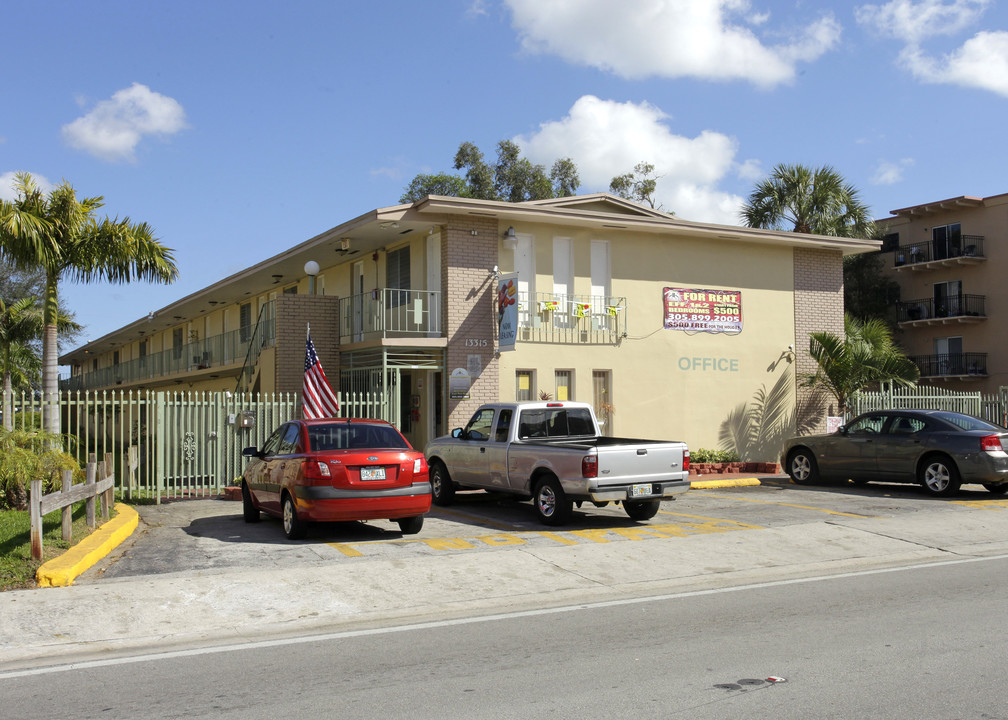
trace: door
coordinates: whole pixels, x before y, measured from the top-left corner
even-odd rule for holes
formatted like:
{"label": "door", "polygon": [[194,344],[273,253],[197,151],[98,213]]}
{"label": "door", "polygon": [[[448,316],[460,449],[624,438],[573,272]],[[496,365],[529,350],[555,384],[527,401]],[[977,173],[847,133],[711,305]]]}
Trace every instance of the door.
{"label": "door", "polygon": [[877,469],[879,479],[890,479],[897,480],[914,478],[916,461],[922,450],[923,433],[927,424],[919,418],[900,415],[893,417],[885,431],[875,441],[875,449]]}
{"label": "door", "polygon": [[534,241],[532,235],[518,234],[514,254],[514,269],[517,274],[519,307],[518,314],[518,321],[519,327],[531,327],[533,318],[539,318],[538,307],[533,307],[537,302],[535,282]]}
{"label": "door", "polygon": [[822,475],[844,479],[861,477],[871,479],[877,472],[876,456],[877,440],[886,424],[887,415],[882,413],[873,413],[863,417],[847,426],[842,434],[830,436],[826,442],[824,450],[817,457]]}
{"label": "door", "polygon": [[611,277],[609,247],[609,242],[605,240],[592,240],[590,260],[591,268],[591,305],[592,325],[594,329],[608,329],[609,316],[607,312],[607,307],[611,290]]}
{"label": "door", "polygon": [[935,338],[934,342],[936,374],[942,376],[961,373],[963,364],[962,336]]}
{"label": "door", "polygon": [[494,423],[494,432],[486,447],[488,483],[491,488],[508,488],[508,469],[507,464],[508,442],[514,412],[512,408],[502,408],[498,413]]}
{"label": "door", "polygon": [[477,411],[463,430],[463,436],[452,447],[450,472],[453,480],[458,484],[470,487],[487,487],[489,483],[487,474],[488,460],[487,449],[493,430],[494,408],[483,408]]}
{"label": "door", "polygon": [[947,282],[936,282],[933,286],[934,308],[936,317],[955,317],[962,314],[962,286],[961,281],[949,281]]}
{"label": "door", "polygon": [[569,328],[571,321],[573,294],[573,273],[572,240],[566,237],[555,237],[553,243],[553,294],[560,305],[554,313],[554,326],[560,328]]}
{"label": "door", "polygon": [[427,272],[426,283],[427,294],[426,303],[428,337],[440,337],[441,332],[440,323],[440,304],[438,300],[441,296],[441,237],[438,233],[427,236],[426,253],[426,268]]}

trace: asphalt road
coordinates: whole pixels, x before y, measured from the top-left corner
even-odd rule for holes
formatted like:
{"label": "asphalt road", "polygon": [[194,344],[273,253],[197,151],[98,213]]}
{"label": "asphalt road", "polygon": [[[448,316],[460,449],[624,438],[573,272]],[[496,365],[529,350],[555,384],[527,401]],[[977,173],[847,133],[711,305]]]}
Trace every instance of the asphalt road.
{"label": "asphalt road", "polygon": [[1008,587],[1008,558],[954,559],[940,563],[730,588],[699,595],[694,593],[519,613],[499,613],[456,620],[268,641],[139,657],[0,680],[5,716],[29,720],[69,714],[80,718],[287,718],[348,717],[371,718],[708,718],[771,717],[783,720],[832,717],[916,720],[923,718],[1008,718],[1002,687],[1008,652],[1003,598]]}
{"label": "asphalt road", "polygon": [[103,579],[239,568],[275,569],[338,565],[365,559],[404,560],[408,558],[483,553],[519,547],[533,549],[670,539],[778,528],[833,519],[839,522],[865,521],[862,526],[871,528],[871,518],[912,517],[920,513],[970,513],[1008,510],[1008,498],[993,496],[980,486],[966,485],[958,497],[948,500],[929,498],[918,486],[875,484],[866,486],[798,487],[785,480],[752,487],[689,491],[674,501],[665,501],[657,517],[645,523],[632,522],[615,504],[601,509],[588,505],[574,514],[573,522],[561,528],[548,528],[538,523],[530,503],[480,492],[459,493],[455,505],[433,508],[420,535],[404,536],[392,521],[312,524],[304,541],[287,541],[278,520],[265,515],[259,524],[244,523],[240,503],[218,500],[186,500],[138,507],[142,523],[130,539],[77,580],[77,584],[99,582]]}

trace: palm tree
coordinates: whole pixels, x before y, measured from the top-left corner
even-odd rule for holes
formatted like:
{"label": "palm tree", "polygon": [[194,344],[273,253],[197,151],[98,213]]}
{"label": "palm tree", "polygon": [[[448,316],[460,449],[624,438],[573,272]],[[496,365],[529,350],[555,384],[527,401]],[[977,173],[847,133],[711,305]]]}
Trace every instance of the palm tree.
{"label": "palm tree", "polygon": [[[46,275],[43,315],[44,322],[42,389],[45,400],[55,399],[58,389],[58,282],[65,277],[77,282],[105,281],[122,284],[137,279],[170,283],[179,276],[172,250],[163,246],[146,223],[133,223],[128,219],[98,219],[95,214],[104,204],[101,196],[78,199],[72,186],[65,181],[46,195],[41,192],[29,173],[18,173],[15,185],[17,197],[13,202],[0,200],[0,252],[21,268],[42,268]],[[60,433],[59,409],[45,403],[44,408],[44,429],[53,434]]]}
{"label": "palm tree", "polygon": [[42,327],[42,318],[37,308],[35,298],[26,298],[7,304],[0,297],[0,370],[3,382],[2,399],[3,427],[8,430],[13,429],[12,392],[15,384],[22,387],[29,384],[37,376],[41,366],[37,353],[28,344],[40,336]]}
{"label": "palm tree", "polygon": [[858,190],[831,167],[825,166],[813,169],[802,165],[778,164],[768,178],[758,182],[739,215],[747,227],[782,230],[823,235],[866,238],[873,237],[875,232],[869,207],[860,201]]}
{"label": "palm tree", "polygon": [[848,314],[845,317],[845,332],[842,338],[831,332],[811,333],[809,353],[819,366],[816,372],[806,377],[806,384],[812,387],[822,387],[838,400],[838,415],[843,415],[853,395],[873,383],[889,381],[902,386],[913,386],[919,377],[919,368],[903,354],[893,341],[889,328],[881,320],[873,319],[862,321]]}

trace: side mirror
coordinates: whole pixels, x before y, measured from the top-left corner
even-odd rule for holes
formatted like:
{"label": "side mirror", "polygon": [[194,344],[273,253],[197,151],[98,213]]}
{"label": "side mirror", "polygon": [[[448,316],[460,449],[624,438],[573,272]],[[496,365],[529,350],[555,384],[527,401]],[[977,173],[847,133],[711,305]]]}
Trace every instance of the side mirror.
{"label": "side mirror", "polygon": [[840,425],[837,430],[837,433],[841,435],[845,435],[847,432],[847,427],[844,425]]}
{"label": "side mirror", "polygon": [[243,448],[242,455],[245,457],[261,457],[261,455],[257,448],[254,446]]}
{"label": "side mirror", "polygon": [[462,437],[463,432],[461,428],[456,428],[451,431],[451,437],[457,439],[463,438]]}

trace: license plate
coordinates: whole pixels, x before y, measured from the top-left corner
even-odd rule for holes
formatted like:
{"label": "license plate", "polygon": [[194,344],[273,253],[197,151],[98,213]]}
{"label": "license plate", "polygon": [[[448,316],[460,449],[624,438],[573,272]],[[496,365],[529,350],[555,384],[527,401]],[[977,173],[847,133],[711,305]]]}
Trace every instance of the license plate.
{"label": "license plate", "polygon": [[653,494],[653,488],[652,484],[636,484],[631,487],[631,497],[637,497],[651,495]]}
{"label": "license plate", "polygon": [[360,470],[360,477],[362,481],[375,480],[386,480],[385,467],[362,467]]}

